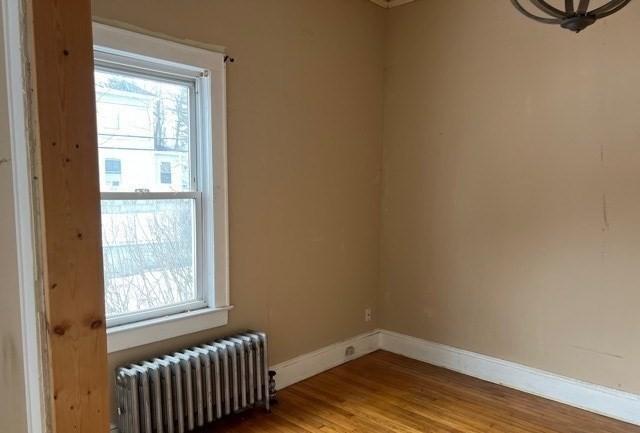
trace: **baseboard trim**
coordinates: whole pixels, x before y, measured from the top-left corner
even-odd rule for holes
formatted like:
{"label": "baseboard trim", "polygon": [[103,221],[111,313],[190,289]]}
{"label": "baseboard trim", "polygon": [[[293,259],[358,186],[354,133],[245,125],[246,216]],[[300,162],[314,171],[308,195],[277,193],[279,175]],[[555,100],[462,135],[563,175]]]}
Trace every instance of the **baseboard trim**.
{"label": "baseboard trim", "polygon": [[[271,367],[277,373],[276,377],[277,389],[282,389],[306,379],[375,351],[380,348],[379,338],[380,332],[376,330],[325,347],[310,353],[302,355]],[[345,351],[349,346],[353,346],[354,350],[354,354],[350,356],[345,356]]]}
{"label": "baseboard trim", "polygon": [[[595,413],[640,426],[640,395],[633,394],[577,380],[519,364],[386,330],[377,330],[326,347],[282,363],[272,367],[277,373],[278,390],[284,388],[376,350],[381,349],[487,381],[509,387]],[[355,346],[355,356],[345,357],[345,351],[348,346]]]}
{"label": "baseboard trim", "polygon": [[379,338],[381,349],[434,365],[442,367],[490,382],[499,384],[595,413],[637,425],[640,425],[640,396],[588,383],[507,361],[389,331],[381,330]]}

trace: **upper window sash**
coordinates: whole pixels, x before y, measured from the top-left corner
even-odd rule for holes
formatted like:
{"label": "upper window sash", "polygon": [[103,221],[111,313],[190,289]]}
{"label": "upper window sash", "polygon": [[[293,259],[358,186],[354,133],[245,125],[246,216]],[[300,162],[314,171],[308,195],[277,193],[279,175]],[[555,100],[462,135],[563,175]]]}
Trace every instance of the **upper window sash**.
{"label": "upper window sash", "polygon": [[206,179],[200,175],[200,170],[206,167],[199,166],[200,154],[204,154],[203,147],[207,144],[201,140],[206,136],[200,131],[207,129],[206,119],[199,119],[202,103],[198,101],[201,97],[202,78],[205,73],[199,69],[181,65],[179,70],[175,65],[170,67],[164,61],[152,59],[136,60],[138,56],[134,54],[121,52],[115,54],[103,47],[94,47],[95,70],[110,73],[116,73],[137,78],[165,82],[187,87],[189,93],[188,100],[189,112],[189,187],[191,191],[202,191],[206,186]]}

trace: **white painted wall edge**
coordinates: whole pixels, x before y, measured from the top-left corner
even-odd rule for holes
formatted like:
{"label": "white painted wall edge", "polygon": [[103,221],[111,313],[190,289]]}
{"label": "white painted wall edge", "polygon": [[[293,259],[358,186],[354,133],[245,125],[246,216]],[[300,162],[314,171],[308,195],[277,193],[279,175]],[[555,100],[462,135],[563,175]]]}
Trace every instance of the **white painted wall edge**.
{"label": "white painted wall edge", "polygon": [[47,429],[46,399],[42,373],[43,354],[39,339],[38,306],[38,299],[36,295],[36,267],[33,228],[32,197],[29,154],[29,145],[27,128],[28,120],[26,101],[26,82],[23,69],[25,57],[23,47],[23,17],[22,2],[13,0],[1,0],[2,22],[4,33],[9,124],[11,143],[12,174],[16,227],[16,234],[20,299],[20,309],[24,378],[26,397],[25,405],[28,433],[44,433]]}
{"label": "white painted wall edge", "polygon": [[416,0],[369,0],[371,1],[375,4],[384,8],[391,8],[409,3],[414,1]]}
{"label": "white painted wall edge", "polygon": [[380,349],[455,371],[490,382],[499,384],[592,412],[630,423],[640,425],[640,396],[558,375],[519,364],[436,343],[389,331],[380,330]]}
{"label": "white painted wall edge", "polygon": [[[380,349],[455,371],[490,382],[502,385],[592,412],[630,423],[640,425],[640,396],[588,383],[507,361],[385,330],[376,330],[325,347],[273,366],[272,369],[277,372],[276,379],[279,390]],[[345,350],[352,345],[356,352],[351,356],[346,356]]]}

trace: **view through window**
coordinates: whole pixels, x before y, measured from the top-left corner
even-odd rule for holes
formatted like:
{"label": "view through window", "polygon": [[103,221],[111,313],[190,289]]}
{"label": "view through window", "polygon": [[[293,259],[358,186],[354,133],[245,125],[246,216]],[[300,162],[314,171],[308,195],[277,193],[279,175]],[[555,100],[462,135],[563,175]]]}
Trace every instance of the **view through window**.
{"label": "view through window", "polygon": [[196,240],[201,229],[200,212],[200,196],[195,163],[196,154],[195,137],[194,82],[122,68],[111,68],[98,65],[95,72],[95,81],[102,210],[102,233],[106,308],[107,318],[113,323],[125,323],[206,306],[202,291],[198,287],[198,249]]}

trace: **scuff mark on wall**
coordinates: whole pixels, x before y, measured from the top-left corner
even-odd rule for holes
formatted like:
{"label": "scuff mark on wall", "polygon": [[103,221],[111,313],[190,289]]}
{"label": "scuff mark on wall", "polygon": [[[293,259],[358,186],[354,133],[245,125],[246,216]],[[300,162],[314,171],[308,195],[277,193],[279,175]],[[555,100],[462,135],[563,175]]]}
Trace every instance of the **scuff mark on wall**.
{"label": "scuff mark on wall", "polygon": [[[602,211],[603,225],[602,232],[608,232],[610,228],[608,213],[608,208],[606,191],[603,191],[602,198]],[[604,183],[605,173],[605,148],[604,144],[600,144],[600,158],[603,180]]]}
{"label": "scuff mark on wall", "polygon": [[624,358],[625,357],[619,354],[612,353],[589,348],[576,345],[572,345],[571,347],[578,350],[593,353],[604,356],[623,360]]}
{"label": "scuff mark on wall", "polygon": [[607,198],[606,193],[603,193],[602,198],[603,223],[603,231],[609,231],[610,227],[608,215],[608,211]]}
{"label": "scuff mark on wall", "polygon": [[17,349],[14,339],[11,335],[4,335],[2,338],[1,350],[3,367],[2,372],[2,383],[3,388],[7,387],[11,388],[11,385],[19,373],[18,365],[20,361],[20,354]]}
{"label": "scuff mark on wall", "polygon": [[10,162],[10,158],[0,158],[0,165],[6,164]]}

